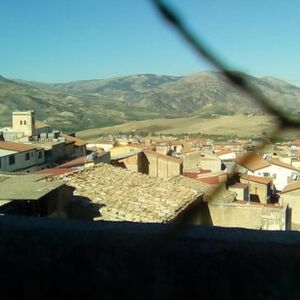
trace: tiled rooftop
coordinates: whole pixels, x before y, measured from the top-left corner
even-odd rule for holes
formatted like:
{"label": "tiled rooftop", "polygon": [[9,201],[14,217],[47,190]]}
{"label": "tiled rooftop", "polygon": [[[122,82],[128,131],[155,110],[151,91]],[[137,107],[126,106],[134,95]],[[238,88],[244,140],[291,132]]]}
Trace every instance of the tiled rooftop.
{"label": "tiled rooftop", "polygon": [[129,221],[138,222],[168,222],[172,220],[189,205],[202,196],[208,186],[198,181],[180,176],[169,179],[156,178],[104,164],[101,164],[92,168],[66,176],[65,179],[69,185],[73,186],[77,189],[73,194],[89,198],[93,202],[104,206],[100,208],[101,220]]}
{"label": "tiled rooftop", "polygon": [[259,183],[266,185],[270,184],[272,182],[272,178],[268,177],[261,176],[257,176],[251,175],[242,174],[241,173],[240,178],[245,180],[254,182]]}
{"label": "tiled rooftop", "polygon": [[62,135],[65,139],[66,141],[70,142],[74,142],[75,146],[83,146],[88,144],[87,142],[83,140],[76,137],[74,137],[67,135]]}
{"label": "tiled rooftop", "polygon": [[236,163],[252,171],[253,171],[265,168],[271,165],[270,164],[270,163],[261,157],[254,153],[251,153],[240,157],[237,157],[235,160]]}
{"label": "tiled rooftop", "polygon": [[0,141],[0,149],[12,151],[21,152],[29,151],[37,149],[42,149],[38,146],[30,144],[26,144],[13,142],[4,141]]}
{"label": "tiled rooftop", "polygon": [[298,181],[294,181],[285,186],[281,193],[281,194],[293,191],[298,190],[300,189],[300,180],[296,180]]}
{"label": "tiled rooftop", "polygon": [[285,163],[277,159],[273,159],[272,162],[272,164],[276,165],[280,167],[296,171],[296,172],[298,171],[299,173],[299,170],[291,165],[287,163]]}

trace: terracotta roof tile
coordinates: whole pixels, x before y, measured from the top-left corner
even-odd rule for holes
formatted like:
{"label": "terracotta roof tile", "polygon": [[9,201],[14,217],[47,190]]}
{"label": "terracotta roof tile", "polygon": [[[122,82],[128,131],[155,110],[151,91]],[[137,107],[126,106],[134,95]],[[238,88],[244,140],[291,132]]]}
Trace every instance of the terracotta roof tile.
{"label": "terracotta roof tile", "polygon": [[243,174],[239,176],[241,177],[239,178],[249,181],[251,181],[267,185],[268,184],[272,182],[272,178],[269,177],[257,176]]}
{"label": "terracotta roof tile", "polygon": [[229,186],[228,188],[235,188],[233,189],[237,188],[242,189],[240,188],[244,189],[248,187],[248,185],[246,184],[240,183],[238,182],[234,184]]}
{"label": "terracotta roof tile", "polygon": [[79,166],[84,165],[86,161],[86,156],[81,156],[83,157],[79,157],[65,163],[58,166],[56,167],[59,168],[67,168]]}
{"label": "terracotta roof tile", "polygon": [[0,149],[8,150],[13,151],[22,152],[35,150],[35,149],[39,150],[43,149],[41,147],[33,145],[34,144],[27,144],[12,142],[4,141],[0,141]]}
{"label": "terracotta roof tile", "polygon": [[239,157],[237,157],[234,161],[238,164],[252,171],[253,171],[265,168],[270,166],[271,164],[267,161],[265,160],[261,157],[254,153],[252,153]]}
{"label": "terracotta roof tile", "polygon": [[300,172],[300,170],[299,170],[291,165],[288,164],[281,161],[277,159],[273,159],[272,162],[272,164],[288,169]]}
{"label": "terracotta roof tile", "polygon": [[78,138],[67,135],[62,135],[66,140],[66,141],[70,142],[74,142],[75,146],[83,146],[88,144],[87,142]]}
{"label": "terracotta roof tile", "polygon": [[281,194],[289,192],[300,189],[300,180],[296,180],[298,181],[294,181],[285,186],[281,193]]}

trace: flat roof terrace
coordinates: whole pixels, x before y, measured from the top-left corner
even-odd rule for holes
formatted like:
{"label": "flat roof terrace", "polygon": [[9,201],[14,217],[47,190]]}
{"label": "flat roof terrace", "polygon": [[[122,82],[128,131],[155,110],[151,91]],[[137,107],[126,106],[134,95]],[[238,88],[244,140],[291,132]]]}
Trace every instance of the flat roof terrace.
{"label": "flat roof terrace", "polygon": [[14,175],[8,175],[0,173],[0,200],[38,200],[52,191],[65,184],[63,181],[48,181],[42,180],[46,177],[43,175],[20,175],[22,174]]}

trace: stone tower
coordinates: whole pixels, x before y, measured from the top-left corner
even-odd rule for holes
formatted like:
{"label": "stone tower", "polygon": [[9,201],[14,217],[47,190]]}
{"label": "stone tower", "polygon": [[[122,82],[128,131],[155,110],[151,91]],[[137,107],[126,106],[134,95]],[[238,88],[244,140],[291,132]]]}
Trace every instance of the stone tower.
{"label": "stone tower", "polygon": [[12,125],[13,131],[19,132],[23,132],[25,137],[26,136],[30,137],[35,135],[35,121],[34,117],[35,113],[32,109],[31,111],[21,111],[13,112],[12,115]]}

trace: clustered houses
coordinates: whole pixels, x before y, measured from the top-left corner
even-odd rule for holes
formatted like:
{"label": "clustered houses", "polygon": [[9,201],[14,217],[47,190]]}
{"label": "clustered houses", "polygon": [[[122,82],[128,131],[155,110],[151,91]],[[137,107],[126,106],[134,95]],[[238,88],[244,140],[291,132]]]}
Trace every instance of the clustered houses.
{"label": "clustered houses", "polygon": [[[0,172],[29,172],[38,171],[35,176],[42,176],[44,181],[27,178],[30,186],[52,186],[47,182],[59,179],[65,179],[71,187],[76,188],[75,195],[68,193],[70,200],[67,205],[65,217],[70,217],[99,220],[122,220],[148,222],[168,222],[174,220],[190,205],[200,202],[201,209],[192,221],[193,224],[241,227],[258,229],[279,230],[300,227],[300,207],[298,198],[300,189],[300,141],[271,145],[261,153],[254,153],[255,143],[247,140],[230,140],[226,142],[218,142],[200,137],[178,139],[173,136],[164,136],[143,138],[137,135],[126,135],[102,137],[90,144],[74,136],[62,134],[59,130],[53,130],[46,124],[35,120],[34,111],[14,112],[12,118],[12,126],[0,129],[1,134],[0,149]],[[12,195],[6,192],[4,201],[21,200],[20,194]],[[210,198],[211,191],[219,185],[221,193]],[[49,195],[53,195],[62,185],[53,183],[52,190]],[[17,179],[10,179],[1,184],[2,188]],[[48,213],[42,215],[62,217],[61,213]],[[59,208],[66,207],[62,200],[58,200]],[[39,207],[37,202],[29,208]],[[40,199],[33,195],[31,201]],[[156,212],[155,218],[149,211]],[[236,176],[228,176],[235,171]],[[47,196],[48,201],[55,201]]]}
{"label": "clustered houses", "polygon": [[51,130],[50,126],[42,122],[35,120],[35,111],[26,111],[22,112],[12,112],[12,127],[0,128],[0,171],[5,172],[30,172],[53,167],[74,159],[80,158],[85,162],[91,162],[91,160],[98,162],[102,161],[101,156],[104,160],[103,151],[87,151],[87,142],[70,135],[63,134],[58,130]]}

